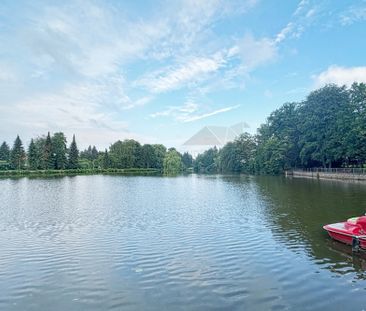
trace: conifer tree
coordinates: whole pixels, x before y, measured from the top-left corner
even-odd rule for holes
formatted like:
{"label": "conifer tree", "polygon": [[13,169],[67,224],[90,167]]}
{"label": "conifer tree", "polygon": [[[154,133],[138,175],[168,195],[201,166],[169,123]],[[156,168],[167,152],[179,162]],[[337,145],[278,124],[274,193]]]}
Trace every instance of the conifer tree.
{"label": "conifer tree", "polygon": [[26,156],[21,139],[20,138],[18,134],[15,140],[13,147],[11,151],[10,160],[10,164],[11,168],[21,170],[19,169],[23,169],[25,165]]}
{"label": "conifer tree", "polygon": [[55,133],[52,138],[52,154],[54,158],[54,168],[57,169],[63,169],[67,166],[66,149],[66,139],[65,135],[61,132],[57,133]]}
{"label": "conifer tree", "polygon": [[0,147],[0,160],[5,161],[9,161],[10,159],[10,149],[7,143],[4,141]]}
{"label": "conifer tree", "polygon": [[111,166],[111,160],[108,153],[107,149],[105,149],[105,151],[103,155],[102,161],[102,165],[104,169],[112,167]]}
{"label": "conifer tree", "polygon": [[28,165],[30,169],[34,170],[38,168],[38,161],[39,161],[37,149],[33,139],[32,138],[29,146],[28,149]]}
{"label": "conifer tree", "polygon": [[54,159],[52,147],[52,142],[51,137],[49,131],[48,134],[46,138],[43,150],[42,163],[42,168],[45,169],[54,169]]}
{"label": "conifer tree", "polygon": [[78,160],[79,156],[79,153],[75,139],[75,135],[73,135],[73,139],[69,149],[68,168],[71,169],[77,169],[79,166]]}
{"label": "conifer tree", "polygon": [[91,160],[96,160],[98,157],[98,151],[94,145],[91,150]]}

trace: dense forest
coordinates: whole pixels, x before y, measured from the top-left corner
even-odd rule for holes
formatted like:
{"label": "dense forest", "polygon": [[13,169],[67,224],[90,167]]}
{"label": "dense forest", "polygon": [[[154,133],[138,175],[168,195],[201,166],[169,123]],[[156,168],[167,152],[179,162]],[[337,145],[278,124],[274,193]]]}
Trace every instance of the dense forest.
{"label": "dense forest", "polygon": [[199,172],[215,173],[220,172],[228,172],[264,174],[278,174],[288,169],[297,168],[332,167],[363,167],[366,162],[366,83],[354,83],[350,88],[333,85],[327,85],[310,93],[304,101],[300,102],[287,103],[272,113],[257,131],[256,135],[243,134],[233,142],[229,142],[222,149],[212,148],[199,155],[194,162],[194,171]]}
{"label": "dense forest", "polygon": [[68,148],[66,138],[62,131],[54,134],[35,138],[31,140],[26,151],[19,136],[17,136],[11,149],[5,141],[0,147],[0,170],[48,170],[87,169],[91,170],[98,169],[152,169],[169,174],[179,173],[187,170],[192,167],[193,160],[191,155],[187,153],[181,154],[175,148],[166,149],[166,147],[160,144],[146,144],[142,145],[138,142],[134,140],[117,141],[110,146],[108,150],[98,151],[96,147],[89,146],[86,150],[79,152],[74,135],[69,147]]}
{"label": "dense forest", "polygon": [[141,144],[133,139],[114,142],[108,149],[99,152],[95,146],[89,146],[86,150],[79,152],[74,135],[68,148],[65,135],[61,132],[32,139],[26,151],[19,136],[17,136],[11,148],[5,141],[0,147],[0,170],[54,170],[77,169],[153,169],[170,175],[192,169],[199,173],[236,173],[259,174],[278,174],[288,169],[297,168],[332,167],[363,167],[366,162],[366,83],[354,83],[350,88],[328,85],[310,93],[304,101],[300,102],[287,103],[273,112],[259,128],[255,136],[245,133],[219,150],[215,147],[206,151],[193,160],[191,155],[187,153],[182,154],[173,148],[168,149],[160,144]]}

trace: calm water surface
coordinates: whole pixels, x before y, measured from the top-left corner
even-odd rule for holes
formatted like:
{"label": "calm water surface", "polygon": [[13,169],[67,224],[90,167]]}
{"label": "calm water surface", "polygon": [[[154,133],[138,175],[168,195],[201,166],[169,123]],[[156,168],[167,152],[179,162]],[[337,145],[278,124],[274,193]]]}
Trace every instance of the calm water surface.
{"label": "calm water surface", "polygon": [[330,240],[320,226],[326,223],[339,221],[366,212],[366,184],[273,177],[256,177],[194,176],[171,178],[153,177],[84,176],[49,179],[0,179],[0,310],[213,310],[217,309],[252,310],[361,310],[366,308],[366,261],[360,257],[352,257],[349,248]]}

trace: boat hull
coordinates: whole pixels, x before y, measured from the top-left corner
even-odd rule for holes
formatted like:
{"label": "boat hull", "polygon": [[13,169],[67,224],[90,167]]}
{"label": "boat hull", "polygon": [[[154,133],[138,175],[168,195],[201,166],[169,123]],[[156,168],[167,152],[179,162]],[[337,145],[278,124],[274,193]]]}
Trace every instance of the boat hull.
{"label": "boat hull", "polygon": [[347,222],[341,222],[343,223],[338,223],[327,225],[323,227],[328,233],[331,238],[340,242],[350,245],[352,245],[353,239],[356,237],[359,241],[359,245],[362,249],[366,249],[366,238],[363,231],[359,226],[351,224]]}

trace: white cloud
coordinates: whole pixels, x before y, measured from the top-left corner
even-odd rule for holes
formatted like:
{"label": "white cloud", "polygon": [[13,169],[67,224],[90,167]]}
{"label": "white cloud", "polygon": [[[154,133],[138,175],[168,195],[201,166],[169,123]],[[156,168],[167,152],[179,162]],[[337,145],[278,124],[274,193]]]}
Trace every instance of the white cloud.
{"label": "white cloud", "polygon": [[[153,12],[141,18],[121,9],[122,5],[84,0],[73,2],[24,5],[20,11],[5,15],[18,20],[23,20],[21,24],[13,22],[7,23],[7,31],[1,34],[1,41],[8,43],[0,47],[0,55],[6,55],[5,65],[16,63],[15,70],[6,70],[0,65],[0,86],[10,81],[20,87],[3,88],[16,95],[11,97],[4,93],[0,102],[1,114],[12,116],[0,122],[0,132],[10,132],[15,126],[20,134],[39,135],[49,130],[54,131],[77,132],[88,142],[95,143],[127,134],[128,124],[121,119],[128,114],[125,110],[143,106],[151,102],[158,94],[186,87],[197,89],[212,78],[213,85],[224,87],[243,76],[256,67],[269,61],[276,52],[269,39],[246,38],[233,47],[233,38],[222,42],[212,26],[218,21],[236,14],[242,14],[256,5],[257,0],[236,0],[230,1],[218,0],[206,1],[188,0],[157,4]],[[203,111],[196,103],[190,102],[180,107],[168,107],[165,113],[182,122],[189,122],[234,109],[230,107],[210,111],[208,106]],[[151,66],[138,66],[137,70],[129,70],[139,61],[160,66],[160,71]],[[230,60],[235,60],[235,65],[226,66]],[[129,80],[128,76],[132,71],[133,78]],[[154,68],[152,73],[147,68]],[[139,80],[135,85],[132,80]],[[20,89],[19,94],[14,89]]]}
{"label": "white cloud", "polygon": [[301,0],[297,6],[297,7],[293,15],[296,16],[300,15],[303,11],[305,7],[309,4],[309,0]]}
{"label": "white cloud", "polygon": [[191,122],[206,118],[215,115],[226,112],[236,109],[240,107],[240,105],[235,105],[237,106],[232,106],[223,108],[206,113],[199,115],[194,115],[181,118],[180,120],[184,122]]}
{"label": "white cloud", "polygon": [[288,38],[299,38],[305,30],[305,28],[312,24],[316,17],[319,9],[314,6],[310,8],[310,1],[306,0],[301,0],[297,6],[296,9],[292,15],[292,20],[282,29],[278,33],[275,37],[274,41],[277,45]]}
{"label": "white cloud", "polygon": [[162,9],[160,14],[166,21],[168,29],[163,41],[158,44],[154,47],[154,53],[160,55],[171,56],[176,57],[178,55],[183,56],[191,53],[193,48],[196,49],[207,50],[210,44],[218,39],[213,33],[210,28],[216,22],[220,20],[236,14],[244,14],[254,7],[260,0],[233,0],[229,1],[221,0],[180,0],[176,1],[171,1],[169,6],[165,9]]}
{"label": "white cloud", "polygon": [[32,27],[24,31],[24,40],[32,50],[35,64],[39,66],[55,68],[60,67],[86,77],[92,78],[113,73],[119,70],[119,66],[127,61],[140,55],[156,40],[160,38],[163,33],[159,23],[153,25],[146,22],[136,21],[130,21],[118,15],[106,6],[97,6],[89,1],[83,4],[77,3],[70,5],[46,7],[31,20]]}
{"label": "white cloud", "polygon": [[144,106],[153,100],[153,97],[151,96],[144,96],[135,100],[134,101],[129,98],[128,99],[128,103],[122,108],[125,110],[134,109],[132,108]]}
{"label": "white cloud", "polygon": [[364,0],[362,5],[352,6],[342,14],[341,13],[340,20],[342,25],[347,26],[345,25],[350,25],[356,22],[363,21],[361,20],[366,20],[366,3]]}
{"label": "white cloud", "polygon": [[292,22],[289,22],[276,36],[274,41],[276,42],[274,43],[279,43],[286,39],[289,34],[293,31],[294,25]]}
{"label": "white cloud", "polygon": [[366,82],[366,66],[354,67],[344,67],[333,65],[326,70],[317,75],[313,76],[315,83],[316,87],[322,86],[328,83],[334,83],[338,85],[345,85],[350,86],[354,82]]}
{"label": "white cloud", "polygon": [[177,121],[185,123],[199,120],[218,114],[230,111],[237,108],[241,106],[239,105],[226,107],[222,108],[212,111],[204,113],[198,113],[199,107],[195,102],[189,101],[181,106],[171,106],[164,110],[159,112],[154,113],[150,115],[151,118],[164,117],[173,117]]}
{"label": "white cloud", "polygon": [[208,74],[216,71],[225,64],[225,61],[219,53],[210,58],[193,58],[188,62],[177,67],[163,70],[148,75],[137,81],[137,85],[141,85],[145,87],[150,91],[154,93],[160,93],[180,88],[188,84],[191,84],[205,78],[204,77]]}
{"label": "white cloud", "polygon": [[256,39],[250,34],[246,34],[243,39],[239,42],[237,46],[238,48],[237,52],[244,66],[246,67],[248,71],[255,69],[257,67],[272,61],[277,57],[277,48],[273,41],[267,38]]}
{"label": "white cloud", "polygon": [[171,106],[164,110],[151,114],[150,115],[151,118],[172,116],[177,120],[181,117],[183,116],[187,116],[192,113],[198,110],[198,105],[191,101],[187,101],[184,105],[180,106]]}
{"label": "white cloud", "polygon": [[[90,144],[94,144],[100,147],[107,147],[115,140],[129,137],[138,138],[136,134],[129,132],[127,123],[116,118],[114,111],[120,109],[120,99],[124,96],[115,96],[116,102],[113,102],[110,96],[111,88],[118,88],[117,82],[112,79],[90,83],[70,84],[66,85],[63,89],[55,93],[40,94],[31,99],[27,99],[19,102],[11,106],[0,105],[0,114],[9,116],[0,123],[7,131],[13,128],[22,129],[23,136],[27,138],[45,134],[48,130],[52,132],[59,131],[63,131],[70,139],[72,134],[76,134],[80,142],[82,142],[84,147]],[[105,102],[109,100],[109,109],[105,110]],[[14,133],[10,133],[7,135],[14,135]]]}

